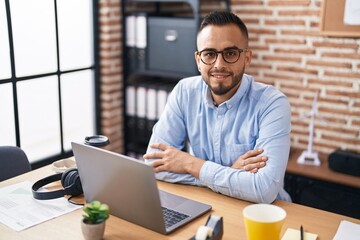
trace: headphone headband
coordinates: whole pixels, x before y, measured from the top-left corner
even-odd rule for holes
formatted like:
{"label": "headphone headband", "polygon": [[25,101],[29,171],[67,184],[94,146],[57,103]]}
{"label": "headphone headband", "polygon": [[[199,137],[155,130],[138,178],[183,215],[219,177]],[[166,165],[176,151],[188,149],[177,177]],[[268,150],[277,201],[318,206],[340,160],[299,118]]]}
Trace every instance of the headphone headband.
{"label": "headphone headband", "polygon": [[[81,194],[82,192],[82,188],[79,176],[78,175],[77,169],[70,169],[62,173],[54,174],[39,180],[33,184],[32,189],[33,197],[36,199],[41,200],[45,200],[63,197],[63,196],[68,195],[76,196]],[[38,189],[48,184],[59,180],[61,180],[61,184],[63,185],[64,189],[46,192],[38,192]]]}

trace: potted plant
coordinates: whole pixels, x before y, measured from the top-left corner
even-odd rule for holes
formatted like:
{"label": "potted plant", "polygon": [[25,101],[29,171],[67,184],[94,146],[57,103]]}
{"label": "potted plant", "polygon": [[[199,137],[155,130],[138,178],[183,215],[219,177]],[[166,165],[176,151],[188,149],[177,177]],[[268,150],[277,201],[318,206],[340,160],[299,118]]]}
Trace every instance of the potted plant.
{"label": "potted plant", "polygon": [[83,208],[84,213],[83,216],[82,224],[81,226],[84,237],[87,240],[98,240],[102,239],[104,234],[105,228],[105,221],[108,219],[109,215],[109,206],[106,204],[96,200],[93,201],[85,204]]}

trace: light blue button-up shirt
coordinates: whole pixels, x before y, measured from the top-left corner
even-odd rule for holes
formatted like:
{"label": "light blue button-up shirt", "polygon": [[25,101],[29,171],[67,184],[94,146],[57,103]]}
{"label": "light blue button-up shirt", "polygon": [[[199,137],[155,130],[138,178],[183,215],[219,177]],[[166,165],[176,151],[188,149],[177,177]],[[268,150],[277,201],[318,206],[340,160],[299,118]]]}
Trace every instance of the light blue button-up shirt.
{"label": "light blue button-up shirt", "polygon": [[[290,106],[286,96],[273,87],[255,82],[252,76],[244,74],[240,87],[231,99],[216,107],[213,102],[210,90],[200,76],[181,79],[170,95],[164,111],[154,128],[150,143],[162,142],[182,150],[186,145],[191,148],[191,154],[202,159],[206,160],[200,171],[199,180],[189,174],[181,174],[169,172],[161,172],[156,174],[157,179],[167,181],[208,187],[217,192],[237,198],[253,202],[270,203],[277,199],[291,201],[290,197],[283,188],[284,176],[289,155],[291,126],[290,119],[291,115]],[[240,155],[244,155],[248,150],[259,148],[265,149],[263,155],[268,157],[267,165],[254,174],[243,170],[230,168]],[[147,152],[159,151],[149,147]]]}

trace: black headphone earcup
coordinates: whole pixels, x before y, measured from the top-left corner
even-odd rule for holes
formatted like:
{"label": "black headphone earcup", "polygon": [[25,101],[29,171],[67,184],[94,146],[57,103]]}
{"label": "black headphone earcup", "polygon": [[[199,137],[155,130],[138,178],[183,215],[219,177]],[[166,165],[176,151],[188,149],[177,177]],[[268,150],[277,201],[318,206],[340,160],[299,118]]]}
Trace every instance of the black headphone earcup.
{"label": "black headphone earcup", "polygon": [[62,175],[61,179],[61,183],[64,188],[67,192],[67,194],[73,196],[77,196],[83,193],[83,191],[81,183],[79,174],[77,169],[67,169]]}

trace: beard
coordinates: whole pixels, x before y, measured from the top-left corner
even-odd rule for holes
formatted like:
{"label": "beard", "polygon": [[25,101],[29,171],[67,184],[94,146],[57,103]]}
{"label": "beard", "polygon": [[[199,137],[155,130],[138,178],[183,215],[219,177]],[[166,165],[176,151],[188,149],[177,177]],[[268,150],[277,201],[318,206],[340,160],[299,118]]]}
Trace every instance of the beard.
{"label": "beard", "polygon": [[[203,76],[203,78],[205,82],[211,90],[212,93],[219,96],[227,94],[228,92],[239,85],[240,85],[245,69],[245,64],[244,62],[243,68],[239,74],[236,75],[235,76],[233,72],[229,72],[225,70],[218,71],[214,71],[208,72],[207,77]],[[227,85],[223,83],[225,82],[218,83],[217,86],[211,85],[210,79],[210,75],[218,73],[225,74],[226,74],[228,74],[232,79],[230,85]]]}

